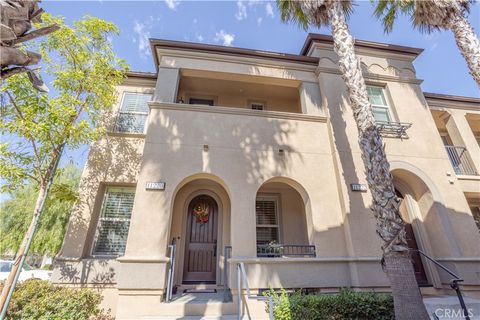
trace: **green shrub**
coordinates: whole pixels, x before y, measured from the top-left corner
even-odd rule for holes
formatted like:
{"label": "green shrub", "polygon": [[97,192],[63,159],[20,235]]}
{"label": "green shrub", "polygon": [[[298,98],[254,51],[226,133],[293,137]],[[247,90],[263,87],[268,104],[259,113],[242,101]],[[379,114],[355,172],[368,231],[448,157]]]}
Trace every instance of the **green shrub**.
{"label": "green shrub", "polygon": [[6,319],[11,320],[87,320],[97,319],[108,320],[113,318],[109,313],[105,313],[99,306],[103,296],[93,290],[84,288],[78,289],[56,286],[52,285],[47,281],[32,279],[18,284],[14,292],[11,302],[10,302]]}
{"label": "green shrub", "polygon": [[271,290],[264,295],[273,297],[274,304],[274,320],[338,320],[342,319],[357,320],[389,320],[394,319],[394,313],[393,300],[392,295],[362,292],[354,292],[348,289],[343,289],[337,294],[315,294],[305,295],[300,292],[296,292],[290,295],[283,289],[279,294]]}

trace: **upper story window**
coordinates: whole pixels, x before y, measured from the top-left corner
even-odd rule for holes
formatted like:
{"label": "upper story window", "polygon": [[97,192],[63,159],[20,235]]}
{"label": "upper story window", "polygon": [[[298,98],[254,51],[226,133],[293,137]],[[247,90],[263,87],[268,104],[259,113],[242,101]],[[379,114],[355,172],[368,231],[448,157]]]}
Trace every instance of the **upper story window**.
{"label": "upper story window", "polygon": [[212,106],[214,105],[214,101],[213,99],[195,98],[190,98],[189,100],[189,104],[207,105]]}
{"label": "upper story window", "polygon": [[123,96],[122,102],[116,124],[115,129],[116,132],[134,133],[144,133],[145,129],[145,124],[148,114],[149,109],[148,102],[152,100],[152,94],[135,93],[127,92]]}
{"label": "upper story window", "polygon": [[256,202],[256,229],[257,245],[264,245],[269,244],[274,242],[279,244],[279,229],[278,208],[277,201],[276,197],[257,197]]}
{"label": "upper story window", "polygon": [[261,102],[250,102],[250,106],[252,110],[264,110],[265,108],[265,103]]}
{"label": "upper story window", "polygon": [[129,228],[135,193],[135,187],[108,187],[105,193],[102,207],[98,223],[97,231],[93,251],[93,255],[117,256],[124,254]]}
{"label": "upper story window", "polygon": [[383,122],[387,123],[391,121],[389,110],[389,106],[385,99],[384,88],[377,86],[367,86],[368,97],[370,102],[372,105],[372,109],[374,117],[377,122]]}

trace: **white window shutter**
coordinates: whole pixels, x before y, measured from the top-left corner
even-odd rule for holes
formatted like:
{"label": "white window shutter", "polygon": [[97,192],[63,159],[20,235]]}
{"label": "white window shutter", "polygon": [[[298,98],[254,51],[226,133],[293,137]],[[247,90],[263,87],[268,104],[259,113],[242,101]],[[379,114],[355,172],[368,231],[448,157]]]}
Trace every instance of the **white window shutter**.
{"label": "white window shutter", "polygon": [[134,188],[108,188],[106,191],[102,208],[99,220],[97,233],[93,253],[95,255],[112,255],[117,256],[123,254],[125,250],[133,204],[134,196]]}

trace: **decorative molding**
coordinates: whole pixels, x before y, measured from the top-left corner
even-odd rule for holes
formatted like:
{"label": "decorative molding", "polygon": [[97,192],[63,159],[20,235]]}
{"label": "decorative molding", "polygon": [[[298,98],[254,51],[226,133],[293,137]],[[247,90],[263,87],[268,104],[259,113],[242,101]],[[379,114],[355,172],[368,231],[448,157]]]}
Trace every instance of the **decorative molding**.
{"label": "decorative molding", "polygon": [[365,62],[361,62],[361,66],[363,74],[372,75],[382,75],[402,78],[403,79],[416,79],[415,72],[412,68],[398,68],[391,65],[387,65],[383,66],[379,63],[373,63],[368,66]]}
{"label": "decorative molding", "polygon": [[479,112],[479,109],[478,104],[473,105],[464,103],[460,101],[456,103],[452,101],[453,102],[440,102],[434,98],[433,99],[426,96],[425,97],[427,104],[431,110],[446,111],[448,111],[444,109],[456,109],[468,111],[474,111]]}
{"label": "decorative molding", "polygon": [[275,118],[289,120],[293,120],[326,123],[328,117],[322,116],[317,116],[302,114],[273,111],[262,110],[262,111],[243,108],[226,107],[218,106],[211,106],[195,105],[175,103],[166,103],[153,101],[148,103],[151,109],[162,109],[184,111],[200,112],[211,113],[226,114],[258,117]]}
{"label": "decorative molding", "polygon": [[198,60],[206,60],[220,62],[224,62],[236,64],[243,64],[255,67],[267,67],[279,69],[284,69],[308,72],[313,72],[318,65],[317,61],[308,64],[299,62],[276,60],[254,57],[232,55],[217,53],[203,52],[182,50],[176,49],[177,50],[167,49],[157,49],[156,54],[158,54],[157,58],[160,62],[158,66],[163,67],[180,68],[177,66],[172,66],[164,65],[158,57],[165,56],[169,56],[173,58],[186,58]]}
{"label": "decorative molding", "polygon": [[[370,74],[364,73],[363,75],[366,80],[382,81],[387,82],[395,82],[408,83],[420,85],[423,81],[422,79],[414,78],[405,78],[394,76],[374,74],[368,73]],[[325,73],[336,74],[341,75],[341,72],[337,69],[339,68],[332,68],[320,67],[320,66],[315,70],[315,74],[318,75],[321,73]]]}

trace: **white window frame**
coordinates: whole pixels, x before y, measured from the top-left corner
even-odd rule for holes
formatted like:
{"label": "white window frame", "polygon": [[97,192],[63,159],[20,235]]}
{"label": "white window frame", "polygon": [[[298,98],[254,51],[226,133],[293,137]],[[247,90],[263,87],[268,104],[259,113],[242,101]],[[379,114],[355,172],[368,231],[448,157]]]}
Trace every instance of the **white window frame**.
{"label": "white window frame", "polygon": [[[248,102],[249,108],[252,110],[262,111],[266,110],[266,103],[263,101],[252,100]],[[255,109],[254,110],[253,105],[261,105],[262,107],[262,109]]]}
{"label": "white window frame", "polygon": [[[281,202],[280,195],[274,194],[258,194],[256,198],[255,199],[255,204],[256,206],[256,201],[259,200],[274,201],[275,203],[276,212],[275,212],[277,224],[257,224],[257,222],[255,226],[256,232],[256,239],[257,237],[257,229],[258,227],[262,227],[277,228],[277,233],[278,243],[281,244],[283,239],[282,235],[281,224],[282,226],[281,219],[281,211],[280,204]],[[255,223],[257,218],[256,215],[256,208],[255,210]],[[257,242],[256,240],[256,244],[257,246]]]}
{"label": "white window frame", "polygon": [[[95,253],[101,225],[102,219],[102,215],[105,209],[106,201],[106,195],[110,190],[114,190],[126,192],[135,194],[136,190],[135,186],[105,186],[103,193],[103,197],[101,206],[96,225],[95,232],[90,252],[90,256],[95,258],[100,257],[117,257],[122,255],[124,253],[115,253],[107,254],[103,253],[99,254]],[[131,217],[130,219],[122,218],[105,218],[102,220],[113,221],[126,221],[131,222]],[[133,211],[133,206],[132,209]],[[130,223],[129,226],[130,228]]]}
{"label": "white window frame", "polygon": [[[123,106],[126,95],[130,94],[139,95],[150,95],[150,99],[153,99],[153,93],[151,92],[140,92],[128,91],[124,91],[122,94],[122,99],[121,99],[114,127],[114,131],[115,133],[126,134],[144,134],[146,133],[147,125],[148,121],[149,111],[145,112],[142,112],[122,111]],[[143,115],[145,116],[145,120],[142,132],[126,131],[120,131],[118,130],[119,120],[122,114],[133,115]]]}
{"label": "white window frame", "polygon": [[[372,84],[368,84],[366,85],[368,89],[368,87],[377,88],[381,89],[381,92],[386,105],[378,105],[371,103],[372,107],[372,111],[373,113],[373,108],[378,108],[385,109],[387,112],[388,122],[393,122],[392,112],[391,111],[391,107],[387,97],[386,90],[384,86]],[[375,119],[376,122],[380,122],[378,121]]]}

